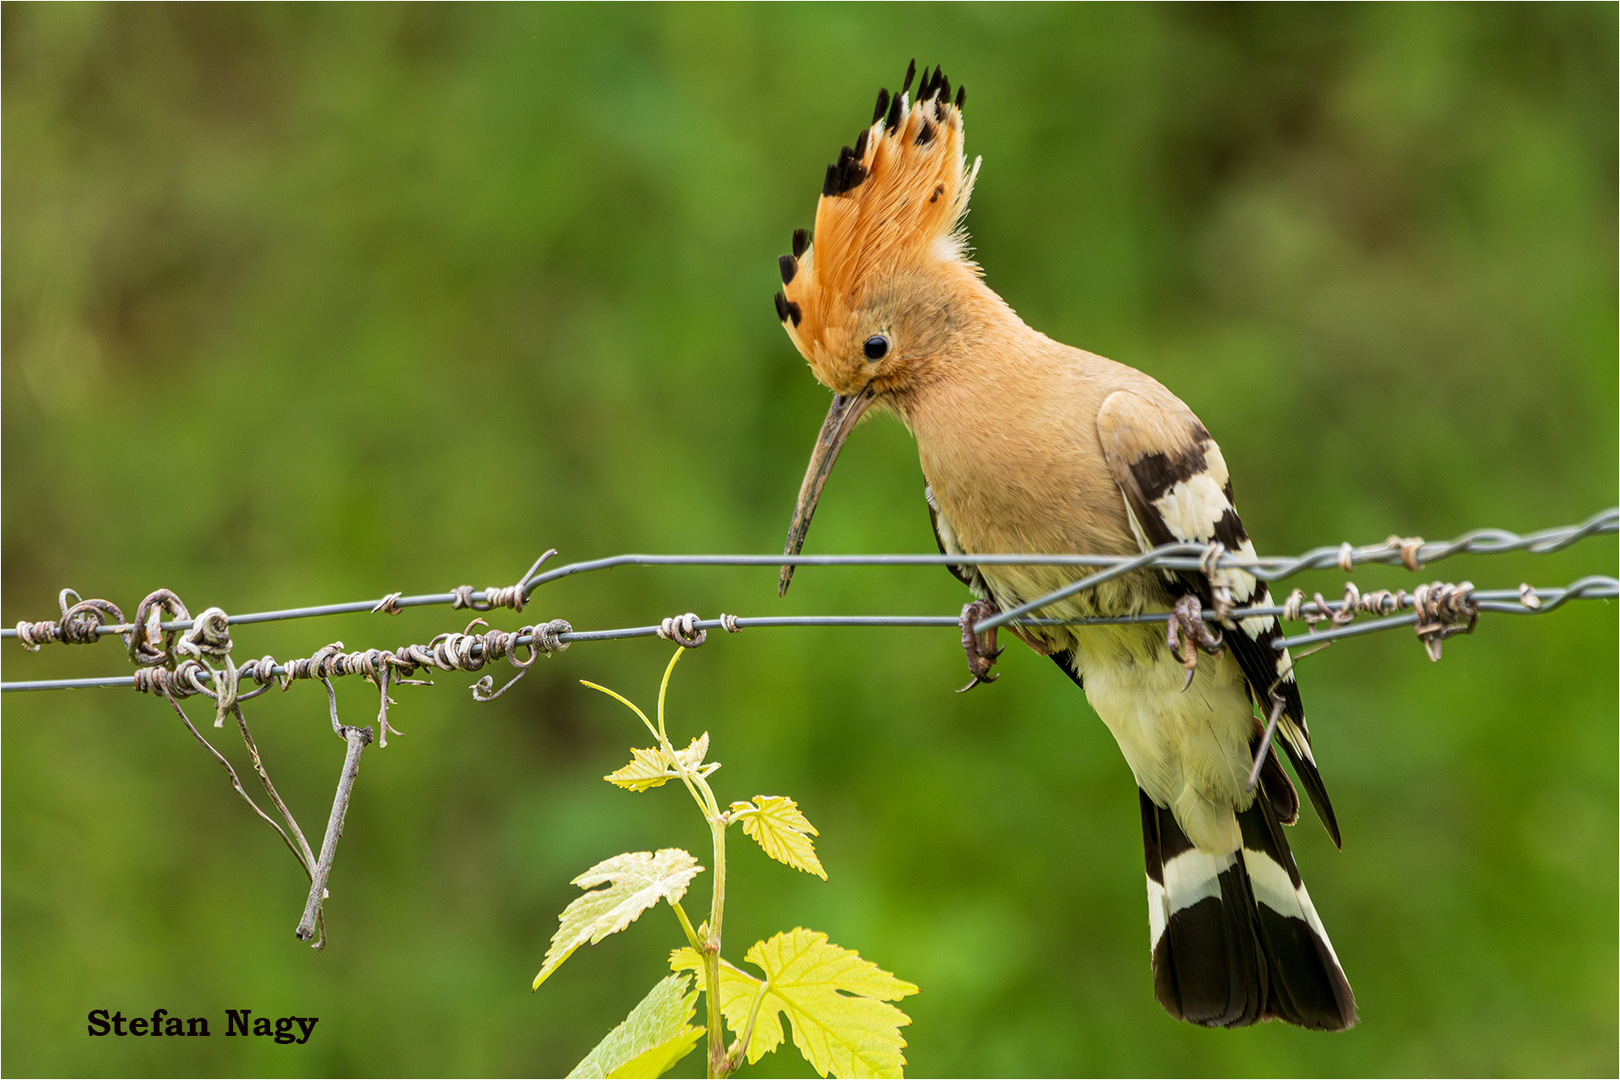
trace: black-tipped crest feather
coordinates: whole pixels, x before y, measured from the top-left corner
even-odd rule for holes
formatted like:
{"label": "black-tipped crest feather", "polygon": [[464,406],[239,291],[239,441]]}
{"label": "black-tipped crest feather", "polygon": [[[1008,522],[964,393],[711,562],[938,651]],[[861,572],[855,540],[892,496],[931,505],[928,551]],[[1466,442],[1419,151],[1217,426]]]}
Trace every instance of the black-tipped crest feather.
{"label": "black-tipped crest feather", "polygon": [[884,124],[886,130],[892,132],[897,129],[900,122],[902,104],[904,99],[902,94],[897,94],[892,98],[888,114],[885,119]]}
{"label": "black-tipped crest feather", "polygon": [[[837,161],[828,167],[822,191],[823,196],[843,196],[866,179],[867,172],[860,160],[860,154],[853,148],[847,145],[842,147]],[[864,138],[856,140],[862,144],[864,152]]]}

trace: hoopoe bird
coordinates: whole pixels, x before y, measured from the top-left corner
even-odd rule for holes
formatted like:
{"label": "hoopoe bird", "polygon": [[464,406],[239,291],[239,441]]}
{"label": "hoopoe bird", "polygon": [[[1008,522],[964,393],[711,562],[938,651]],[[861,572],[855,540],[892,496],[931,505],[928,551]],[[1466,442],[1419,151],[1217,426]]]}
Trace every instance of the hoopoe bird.
{"label": "hoopoe bird", "polygon": [[[777,314],[816,378],[835,394],[803,481],[785,552],[797,556],[835,460],[856,422],[873,410],[896,415],[915,436],[926,485],[924,493],[941,553],[1135,554],[1167,542],[1219,543],[1235,554],[1253,556],[1219,447],[1191,410],[1151,376],[1057,341],[1027,326],[989,286],[968,254],[963,220],[981,160],[964,163],[963,90],[926,68],[912,99],[913,62],[899,93],[879,92],[872,121],[827,169],[811,234],[799,229],[781,262]],[[1079,686],[1122,750],[1138,786],[1144,839],[1155,997],[1173,1017],[1207,1026],[1241,1026],[1272,1017],[1316,1030],[1344,1030],[1356,1022],[1354,997],[1281,831],[1297,821],[1301,801],[1271,744],[1253,790],[1248,780],[1267,717],[1277,716],[1276,737],[1336,846],[1340,831],[1312,754],[1301,698],[1275,617],[1241,615],[1244,607],[1272,605],[1267,587],[1246,572],[1211,567],[1210,573],[1143,570],[1050,604],[1040,614],[1060,618],[1169,613],[1169,632],[1148,623],[1100,627],[1008,626],[1027,646],[1051,658]],[[978,598],[963,610],[963,637],[973,685],[994,679],[995,635],[973,633],[977,621],[1062,588],[1084,571],[1061,567],[972,565],[950,567]],[[1218,601],[1226,612],[1217,638],[1201,615]],[[779,587],[785,594],[793,568],[784,566]]]}

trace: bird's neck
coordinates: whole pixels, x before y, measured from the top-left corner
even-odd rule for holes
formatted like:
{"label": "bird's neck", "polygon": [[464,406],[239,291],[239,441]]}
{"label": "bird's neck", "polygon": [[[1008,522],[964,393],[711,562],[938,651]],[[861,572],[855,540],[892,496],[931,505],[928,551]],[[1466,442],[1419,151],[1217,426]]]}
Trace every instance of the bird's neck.
{"label": "bird's neck", "polygon": [[1120,366],[1092,354],[1060,344],[1027,326],[997,294],[975,277],[955,301],[966,308],[962,334],[935,358],[931,371],[894,405],[917,439],[922,467],[942,510],[968,551],[1097,551],[1115,548],[1128,533],[1120,508],[1117,523],[1079,519],[1064,509],[1077,505],[1116,506],[1120,501],[1107,476],[1094,420]]}
{"label": "bird's neck", "polygon": [[1025,324],[1015,311],[976,275],[965,270],[945,283],[950,296],[942,306],[950,311],[951,338],[910,374],[904,391],[893,396],[892,407],[910,425],[927,422],[931,414],[952,409],[968,399],[980,401],[990,395],[1002,397],[1021,388],[1031,391],[1049,381],[1055,352],[1064,348]]}

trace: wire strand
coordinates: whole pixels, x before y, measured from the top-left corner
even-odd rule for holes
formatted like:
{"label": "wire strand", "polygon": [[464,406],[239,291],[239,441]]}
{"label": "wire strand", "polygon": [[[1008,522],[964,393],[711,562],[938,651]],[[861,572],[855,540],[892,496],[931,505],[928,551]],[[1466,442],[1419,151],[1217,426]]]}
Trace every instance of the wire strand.
{"label": "wire strand", "polygon": [[[1620,578],[1588,575],[1562,588],[1540,588],[1527,590],[1537,603],[1526,602],[1527,589],[1473,590],[1470,598],[1479,612],[1524,615],[1547,614],[1571,600],[1620,599]],[[735,633],[743,629],[799,627],[889,627],[961,629],[959,616],[791,616],[743,617],[724,615],[714,619],[693,619],[690,624],[694,630],[720,629]],[[1284,638],[1272,643],[1276,650],[1320,643],[1419,624],[1419,613],[1390,615],[1360,624]],[[135,675],[85,678],[0,682],[0,692],[132,687],[136,682]],[[1014,621],[1017,626],[1088,627],[1165,623],[1170,613],[1146,613],[1138,615],[1073,619],[1021,618]],[[550,636],[558,645],[661,636],[662,624],[601,630],[569,631]],[[1346,602],[1242,608],[1237,617],[1324,618],[1346,610]],[[261,678],[285,678],[299,661],[264,666]],[[534,634],[519,634],[512,639],[510,647],[527,647],[534,643]],[[483,644],[474,641],[468,651],[469,658],[482,658]],[[1212,608],[1201,613],[1207,621],[1217,622],[1223,617]],[[366,672],[358,668],[329,672],[330,677]]]}
{"label": "wire strand", "polygon": [[[447,592],[405,596],[398,593],[375,599],[227,616],[230,626],[369,612],[395,613],[406,608],[447,604],[484,610],[500,599],[518,611],[539,586],[566,577],[624,566],[878,566],[1022,565],[1092,567],[1102,570],[1053,593],[978,624],[980,632],[1000,626],[1062,598],[1132,571],[1151,568],[1193,571],[1239,568],[1266,582],[1277,581],[1309,570],[1370,564],[1403,564],[1412,569],[1461,554],[1552,553],[1590,536],[1620,534],[1620,507],[1602,510],[1578,524],[1520,535],[1500,529],[1478,529],[1442,543],[1393,536],[1380,545],[1320,547],[1297,557],[1244,557],[1224,553],[1212,561],[1205,544],[1167,544],[1139,556],[1071,554],[987,554],[970,556],[938,554],[812,555],[672,555],[626,554],[564,565],[542,573],[538,572],[551,553],[543,554],[517,586],[474,591],[465,586]],[[120,622],[87,627],[84,632],[91,636],[131,633],[135,626]],[[190,618],[159,623],[163,631],[190,630]],[[0,628],[0,640],[19,638],[18,628]]]}

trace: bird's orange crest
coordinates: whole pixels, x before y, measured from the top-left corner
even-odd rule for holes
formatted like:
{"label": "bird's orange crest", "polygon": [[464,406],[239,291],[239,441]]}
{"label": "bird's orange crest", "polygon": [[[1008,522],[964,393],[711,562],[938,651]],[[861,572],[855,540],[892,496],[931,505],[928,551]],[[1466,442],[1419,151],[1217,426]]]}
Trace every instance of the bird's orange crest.
{"label": "bird's orange crest", "polygon": [[950,81],[938,70],[923,73],[914,102],[908,94],[915,72],[914,61],[898,94],[880,90],[872,122],[827,170],[816,214],[813,242],[803,229],[793,233],[793,254],[779,259],[785,289],[775,297],[778,314],[796,346],[824,384],[838,387],[836,371],[858,330],[857,315],[871,289],[902,274],[953,264],[971,267],[966,255],[967,239],[962,224],[980,161],[964,164],[963,87],[952,98]]}

